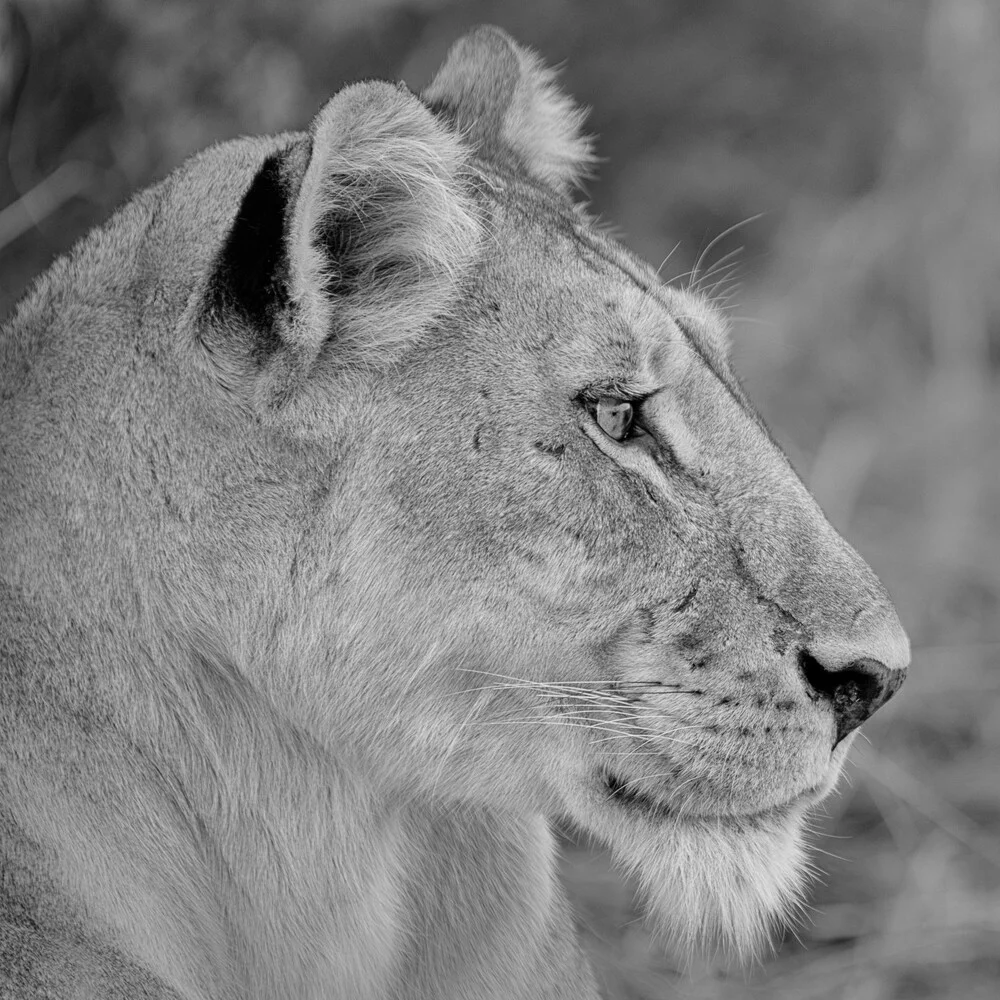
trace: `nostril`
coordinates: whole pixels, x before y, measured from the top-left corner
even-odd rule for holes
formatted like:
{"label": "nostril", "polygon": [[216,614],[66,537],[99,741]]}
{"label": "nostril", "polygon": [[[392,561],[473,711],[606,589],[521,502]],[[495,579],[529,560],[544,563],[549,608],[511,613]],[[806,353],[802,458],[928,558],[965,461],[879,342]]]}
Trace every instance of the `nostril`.
{"label": "nostril", "polygon": [[858,660],[840,669],[829,669],[822,664],[808,651],[804,650],[799,653],[800,668],[809,687],[819,696],[834,699],[846,687],[850,687],[852,693],[855,697],[870,701],[877,697],[883,685],[884,677],[889,671],[880,662],[873,660]]}
{"label": "nostril", "polygon": [[816,700],[823,699],[831,703],[837,728],[835,745],[886,703],[902,683],[904,671],[890,669],[879,661],[871,658],[859,658],[838,669],[829,669],[805,649],[799,653],[799,664],[804,679],[811,694]]}

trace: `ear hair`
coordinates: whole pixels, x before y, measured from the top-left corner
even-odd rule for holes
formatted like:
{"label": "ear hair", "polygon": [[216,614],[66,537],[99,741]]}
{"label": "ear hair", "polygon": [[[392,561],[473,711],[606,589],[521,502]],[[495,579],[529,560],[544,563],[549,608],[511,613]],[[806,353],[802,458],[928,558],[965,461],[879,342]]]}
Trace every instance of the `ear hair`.
{"label": "ear hair", "polygon": [[432,108],[452,114],[464,135],[485,159],[514,160],[532,177],[565,193],[591,172],[596,160],[591,139],[580,132],[586,113],[556,86],[556,72],[545,65],[536,53],[515,43],[504,31],[493,26],[481,26],[455,43],[435,78],[422,95]]}
{"label": "ear hair", "polygon": [[379,355],[415,337],[451,305],[463,273],[476,258],[482,228],[464,184],[465,153],[457,136],[404,87],[372,81],[347,87],[332,98],[315,119],[311,130],[312,154],[304,174],[287,232],[291,313],[281,339],[312,360],[325,340],[332,339],[341,347]]}

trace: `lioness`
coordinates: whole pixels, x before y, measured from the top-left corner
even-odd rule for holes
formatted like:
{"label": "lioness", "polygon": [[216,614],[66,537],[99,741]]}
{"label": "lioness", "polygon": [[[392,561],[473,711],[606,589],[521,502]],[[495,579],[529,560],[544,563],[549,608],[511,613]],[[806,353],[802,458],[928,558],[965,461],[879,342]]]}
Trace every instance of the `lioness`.
{"label": "lioness", "polygon": [[0,993],[5,997],[590,999],[598,996],[557,877],[552,822],[563,818],[606,843],[622,867],[638,875],[654,920],[683,946],[718,941],[746,954],[797,899],[803,874],[802,814],[833,787],[855,728],[897,690],[909,658],[908,643],[883,586],[830,526],[749,404],[728,362],[725,320],[700,296],[667,287],[574,205],[569,191],[594,160],[576,110],[538,59],[493,27],[463,37],[423,95],[380,81],[347,86],[320,111],[308,133],[232,141],[208,150],[138,196],[40,278],[3,328],[2,606]]}

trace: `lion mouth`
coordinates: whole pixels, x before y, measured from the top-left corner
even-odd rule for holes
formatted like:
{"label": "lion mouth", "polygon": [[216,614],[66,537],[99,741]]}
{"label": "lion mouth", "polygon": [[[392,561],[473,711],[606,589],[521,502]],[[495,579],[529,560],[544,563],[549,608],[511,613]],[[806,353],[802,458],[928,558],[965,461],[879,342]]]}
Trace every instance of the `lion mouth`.
{"label": "lion mouth", "polygon": [[728,812],[724,810],[718,813],[704,814],[677,809],[659,799],[654,798],[636,788],[635,784],[609,770],[602,770],[601,781],[607,797],[619,808],[643,813],[648,819],[661,822],[669,820],[677,821],[686,820],[695,821],[709,819],[716,821],[730,819],[734,821],[749,821],[765,819],[783,819],[797,806],[803,806],[815,800],[818,790],[811,788],[795,795],[786,801],[757,810]]}
{"label": "lion mouth", "polygon": [[608,797],[617,805],[623,808],[641,810],[656,819],[666,819],[676,816],[675,812],[664,803],[652,798],[635,788],[633,784],[608,770],[602,772],[602,781]]}

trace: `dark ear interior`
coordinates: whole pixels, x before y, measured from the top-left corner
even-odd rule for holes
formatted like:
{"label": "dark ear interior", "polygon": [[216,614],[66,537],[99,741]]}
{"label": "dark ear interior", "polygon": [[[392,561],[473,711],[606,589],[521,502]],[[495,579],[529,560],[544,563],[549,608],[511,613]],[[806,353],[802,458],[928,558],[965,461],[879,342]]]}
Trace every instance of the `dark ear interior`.
{"label": "dark ear interior", "polygon": [[219,311],[230,309],[238,311],[245,321],[259,328],[273,325],[278,311],[288,306],[288,270],[283,238],[288,194],[282,175],[279,154],[274,154],[266,160],[245,195],[218,261],[212,287],[212,306]]}
{"label": "dark ear interior", "polygon": [[261,166],[245,194],[217,260],[206,298],[209,315],[217,320],[230,315],[254,333],[249,353],[260,361],[281,346],[279,324],[290,305],[290,266],[286,240],[286,230],[309,155],[309,139],[302,139],[268,157]]}

